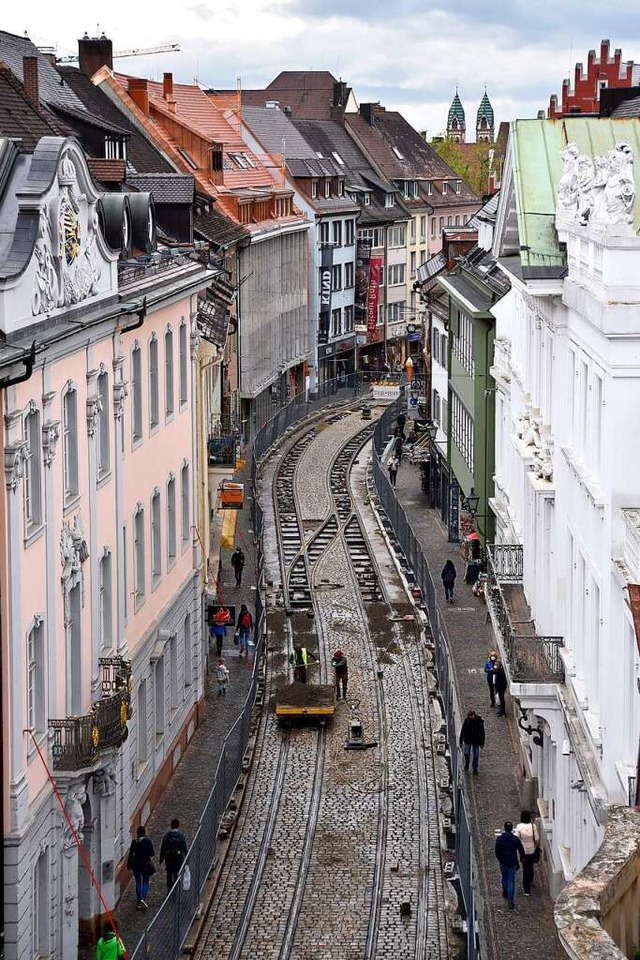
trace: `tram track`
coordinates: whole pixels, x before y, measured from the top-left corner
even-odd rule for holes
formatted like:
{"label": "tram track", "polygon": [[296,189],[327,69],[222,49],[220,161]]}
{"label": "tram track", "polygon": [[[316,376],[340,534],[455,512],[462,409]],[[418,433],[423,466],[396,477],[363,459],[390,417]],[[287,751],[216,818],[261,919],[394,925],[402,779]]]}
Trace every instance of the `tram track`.
{"label": "tram track", "polygon": [[[258,730],[261,741],[209,919],[197,959],[310,960],[318,956],[373,959],[389,955],[400,960],[446,960],[446,932],[440,924],[442,889],[429,865],[440,860],[434,755],[423,653],[416,642],[407,653],[398,634],[389,687],[376,680],[381,651],[376,625],[392,617],[393,609],[367,541],[349,480],[353,464],[371,432],[370,427],[349,435],[324,467],[324,495],[305,512],[299,504],[306,485],[300,462],[313,457],[316,440],[330,427],[348,432],[344,414],[294,437],[273,474],[273,512],[278,539],[282,586],[281,609],[269,608],[270,666],[265,710]],[[307,646],[317,637],[320,680],[325,683],[333,650],[340,645],[349,656],[349,702],[361,701],[358,712],[369,735],[378,741],[374,750],[346,754],[339,726],[347,717],[340,703],[333,726],[312,730],[283,730],[276,725],[270,709],[278,681],[283,679],[290,640],[302,636]],[[398,902],[410,885],[415,897],[411,919],[403,924],[398,940]],[[327,916],[326,904],[341,903],[345,915]],[[417,805],[418,840],[406,820]],[[407,846],[412,847],[399,877],[395,872]],[[403,786],[412,793],[406,806],[398,802]]]}

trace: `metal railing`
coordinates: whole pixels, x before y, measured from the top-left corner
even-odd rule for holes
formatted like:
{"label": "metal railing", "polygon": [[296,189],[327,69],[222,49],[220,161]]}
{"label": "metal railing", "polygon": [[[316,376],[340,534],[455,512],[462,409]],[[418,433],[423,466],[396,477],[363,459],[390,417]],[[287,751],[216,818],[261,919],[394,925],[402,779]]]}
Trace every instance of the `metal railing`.
{"label": "metal railing", "polygon": [[453,878],[459,885],[466,921],[466,960],[476,960],[479,954],[476,927],[477,906],[475,896],[475,853],[466,798],[460,787],[459,767],[460,757],[457,747],[458,735],[463,717],[461,703],[446,625],[438,607],[436,590],[427,559],[403,508],[397,499],[381,462],[381,457],[400,409],[399,401],[390,405],[377,424],[374,433],[373,477],[381,508],[415,577],[416,584],[421,590],[433,636],[435,661],[439,687],[439,692],[449,748],[447,755],[450,763],[453,787],[453,802],[456,822],[455,845],[457,876]]}
{"label": "metal railing", "polygon": [[[563,645],[563,638],[554,636],[519,635],[514,627],[501,583],[521,583],[522,577],[515,577],[515,571],[522,566],[522,552],[518,557],[518,546],[493,544],[486,547],[487,573],[486,595],[501,637],[507,655],[510,678],[516,682],[545,683],[564,683],[564,666],[560,652]],[[506,575],[501,578],[499,570],[504,570]]]}
{"label": "metal railing", "polygon": [[127,737],[127,721],[131,715],[129,691],[127,687],[118,691],[114,695],[102,698],[95,703],[89,714],[82,716],[73,716],[61,719],[49,719],[49,727],[53,733],[52,754],[54,771],[73,771],[92,766],[104,750],[119,748]]}

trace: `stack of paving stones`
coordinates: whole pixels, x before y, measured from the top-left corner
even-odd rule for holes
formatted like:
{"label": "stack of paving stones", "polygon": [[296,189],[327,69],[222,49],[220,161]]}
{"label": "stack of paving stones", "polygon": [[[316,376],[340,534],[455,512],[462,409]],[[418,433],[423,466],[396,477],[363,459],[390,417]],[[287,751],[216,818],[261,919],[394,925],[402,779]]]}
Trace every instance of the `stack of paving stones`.
{"label": "stack of paving stones", "polygon": [[[177,817],[190,845],[212,787],[216,769],[224,741],[242,709],[251,682],[252,663],[238,656],[238,649],[233,642],[234,629],[229,626],[222,654],[231,673],[226,697],[218,698],[215,674],[215,649],[210,661],[210,673],[205,682],[205,717],[146,824],[147,834],[152,838],[156,851],[156,865],[162,837],[169,828],[171,819]],[[253,613],[256,596],[256,554],[251,517],[250,460],[233,478],[245,484],[244,509],[238,512],[235,543],[241,546],[246,558],[241,588],[235,588],[235,577],[230,561],[232,549],[221,549],[221,570],[219,574],[218,593],[221,601],[238,609],[244,601]],[[148,911],[137,911],[134,885],[132,879],[120,900],[115,911],[116,922],[130,954],[167,895],[164,868],[160,866],[153,878],[148,900]]]}
{"label": "stack of paving stones", "polygon": [[519,821],[521,770],[518,730],[511,700],[507,695],[507,718],[502,720],[490,706],[484,667],[488,652],[494,645],[491,629],[486,620],[486,606],[464,582],[465,566],[456,543],[448,543],[447,532],[436,511],[427,508],[419,468],[404,461],[398,472],[396,495],[404,509],[413,532],[420,542],[437,591],[441,591],[440,573],[447,559],[452,559],[457,569],[455,604],[446,604],[443,590],[439,598],[440,611],[446,622],[463,715],[472,709],[484,717],[487,743],[481,752],[479,777],[464,774],[478,867],[478,888],[487,955],[495,960],[554,960],[565,956],[558,942],[544,862],[535,866],[535,881],[530,899],[523,896],[521,883],[522,871],[516,877],[516,911],[509,911],[501,893],[500,870],[494,853],[495,831],[502,828],[505,820]]}

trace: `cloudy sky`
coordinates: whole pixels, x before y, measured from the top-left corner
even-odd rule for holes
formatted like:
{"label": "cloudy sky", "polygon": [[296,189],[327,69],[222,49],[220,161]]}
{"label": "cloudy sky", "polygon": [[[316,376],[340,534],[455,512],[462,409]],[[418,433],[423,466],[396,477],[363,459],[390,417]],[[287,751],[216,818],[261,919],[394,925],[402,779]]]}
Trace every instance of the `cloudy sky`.
{"label": "cloudy sky", "polygon": [[497,121],[533,116],[547,106],[550,94],[561,90],[561,83],[577,60],[586,63],[587,51],[609,37],[612,49],[621,47],[624,59],[640,62],[640,3],[636,0],[536,0],[320,0],[177,0],[152,6],[115,0],[106,5],[87,0],[78,15],[61,17],[58,5],[45,0],[32,0],[27,4],[6,5],[0,28],[20,35],[26,32],[36,44],[55,46],[60,56],[77,52],[76,37],[103,31],[113,40],[115,51],[173,42],[181,45],[181,53],[118,60],[115,66],[124,72],[153,77],[172,70],[176,80],[221,88],[235,87],[239,79],[243,87],[263,87],[283,69],[327,70],[350,83],[359,102],[375,100],[403,112],[408,121],[431,136],[442,132],[456,84],[465,107],[468,127],[475,130],[475,113],[486,84]]}

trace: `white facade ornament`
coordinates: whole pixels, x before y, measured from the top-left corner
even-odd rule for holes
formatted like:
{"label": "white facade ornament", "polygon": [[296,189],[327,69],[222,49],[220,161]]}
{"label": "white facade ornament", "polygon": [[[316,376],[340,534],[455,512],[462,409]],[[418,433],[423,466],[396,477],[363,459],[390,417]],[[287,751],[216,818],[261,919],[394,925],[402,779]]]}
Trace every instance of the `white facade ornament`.
{"label": "white facade ornament", "polygon": [[56,448],[60,435],[60,421],[47,420],[42,424],[42,438],[43,460],[45,466],[50,467],[55,456]]}
{"label": "white facade ornament", "polygon": [[[69,857],[73,854],[76,843],[76,836],[81,843],[84,839],[83,831],[84,823],[84,816],[83,805],[87,799],[86,789],[82,783],[70,788],[65,805],[65,810],[69,820],[65,819],[63,825],[63,846],[65,855]],[[69,821],[72,826],[72,831]]]}
{"label": "white facade ornament", "polygon": [[81,302],[95,293],[102,270],[98,257],[96,244],[98,225],[96,202],[88,202],[86,195],[81,193],[78,187],[76,166],[68,153],[61,158],[58,170],[59,197],[49,205],[43,206],[40,213],[39,231],[35,251],[37,266],[32,304],[32,315],[37,316],[63,306],[68,306]]}
{"label": "white facade ornament", "polygon": [[28,446],[26,440],[19,440],[5,446],[4,451],[5,482],[8,490],[15,491],[19,482],[22,478],[24,474],[24,464],[28,457]]}
{"label": "white facade ornament", "polygon": [[60,544],[61,561],[63,568],[63,580],[80,571],[82,565],[89,556],[85,538],[82,520],[79,514],[74,516],[72,523],[64,522],[61,529]]}
{"label": "white facade ornament", "polygon": [[121,355],[113,357],[112,364],[114,373],[113,388],[113,398],[114,416],[116,420],[120,420],[124,411],[124,403],[128,393],[127,383],[123,378],[123,372],[125,357]]}
{"label": "white facade ornament", "polygon": [[575,222],[584,227],[591,223],[633,226],[633,211],[636,193],[633,171],[633,150],[626,141],[618,141],[606,155],[591,158],[586,155],[580,155],[576,143],[569,143],[562,153],[563,171],[557,187],[557,203],[556,214],[560,220]]}
{"label": "white facade ornament", "polygon": [[90,438],[94,437],[97,427],[99,414],[102,412],[103,408],[102,399],[98,396],[93,396],[86,399],[86,415],[88,435]]}
{"label": "white facade ornament", "polygon": [[553,481],[553,465],[550,451],[548,447],[543,447],[537,454],[537,464],[535,470],[535,474],[537,478],[549,481]]}

